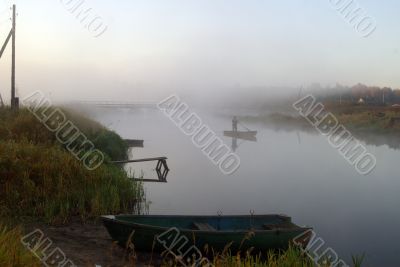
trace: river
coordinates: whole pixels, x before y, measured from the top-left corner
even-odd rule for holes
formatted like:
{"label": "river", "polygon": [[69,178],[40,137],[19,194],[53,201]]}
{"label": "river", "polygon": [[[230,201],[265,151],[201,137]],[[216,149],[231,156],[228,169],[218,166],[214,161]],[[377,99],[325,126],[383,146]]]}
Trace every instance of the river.
{"label": "river", "polygon": [[[263,124],[248,124],[247,127],[258,131],[257,142],[240,142],[236,152],[241,161],[240,168],[232,175],[225,175],[197,148],[193,144],[190,138],[182,133],[178,127],[157,109],[99,109],[91,113],[92,117],[127,139],[144,139],[144,148],[133,148],[131,158],[167,156],[170,169],[167,184],[149,183],[145,184],[150,214],[216,214],[220,211],[224,214],[263,214],[276,213],[289,215],[297,225],[311,225],[319,237],[325,241],[325,246],[332,248],[351,266],[351,254],[366,254],[365,266],[400,266],[400,229],[400,185],[399,168],[400,150],[393,149],[386,145],[367,145],[367,149],[377,158],[376,168],[368,175],[360,175],[338,152],[329,145],[326,137],[316,134],[294,131],[280,131]],[[231,145],[231,139],[223,136],[223,131],[232,129],[231,117],[208,110],[195,110],[203,121],[224,140],[227,145]],[[145,178],[155,178],[154,166],[147,163],[128,166],[137,174],[143,171]]]}

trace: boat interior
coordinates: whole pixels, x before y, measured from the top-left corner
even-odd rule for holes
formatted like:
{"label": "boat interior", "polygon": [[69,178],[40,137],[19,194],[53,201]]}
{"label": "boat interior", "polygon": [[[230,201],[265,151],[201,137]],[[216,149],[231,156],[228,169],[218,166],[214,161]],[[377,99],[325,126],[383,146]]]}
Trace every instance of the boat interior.
{"label": "boat interior", "polygon": [[299,227],[291,222],[291,218],[283,215],[271,215],[237,216],[187,216],[145,215],[119,215],[114,217],[115,221],[159,227],[165,227],[169,228],[174,227],[181,229],[204,231],[228,231],[251,230],[266,230],[289,229],[295,229]]}

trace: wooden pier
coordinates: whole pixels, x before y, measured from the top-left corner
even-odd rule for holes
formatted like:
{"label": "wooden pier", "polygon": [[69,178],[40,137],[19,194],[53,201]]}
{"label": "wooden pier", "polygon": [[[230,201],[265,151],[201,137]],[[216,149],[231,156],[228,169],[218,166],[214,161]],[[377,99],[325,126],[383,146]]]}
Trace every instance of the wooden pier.
{"label": "wooden pier", "polygon": [[136,163],[140,162],[144,162],[157,161],[157,164],[155,169],[158,177],[158,179],[145,179],[133,178],[132,180],[140,182],[152,182],[167,183],[167,178],[166,180],[169,170],[170,170],[167,164],[167,158],[165,157],[156,157],[154,158],[135,159],[131,160],[113,161],[112,162],[112,163],[119,164]]}

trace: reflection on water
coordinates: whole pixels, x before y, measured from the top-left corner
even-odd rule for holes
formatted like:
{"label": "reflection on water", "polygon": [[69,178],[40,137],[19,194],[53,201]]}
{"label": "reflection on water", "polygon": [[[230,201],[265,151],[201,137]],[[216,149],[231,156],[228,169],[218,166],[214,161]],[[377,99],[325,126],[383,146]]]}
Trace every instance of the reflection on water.
{"label": "reflection on water", "polygon": [[398,150],[400,149],[400,137],[398,133],[387,133],[383,135],[380,135],[362,132],[357,132],[351,131],[354,132],[354,136],[358,139],[365,142],[367,145],[382,146],[387,146],[390,148]]}
{"label": "reflection on water", "polygon": [[[377,165],[373,172],[366,176],[359,175],[329,144],[325,137],[295,128],[277,130],[264,124],[247,124],[253,129],[257,129],[257,143],[249,142],[243,143],[237,153],[241,159],[241,167],[232,176],[224,176],[192,143],[173,123],[157,110],[109,110],[96,113],[93,117],[106,125],[115,122],[111,128],[127,139],[145,139],[145,147],[132,149],[132,157],[141,158],[163,155],[168,156],[168,163],[171,169],[167,184],[145,184],[148,199],[152,202],[149,214],[216,214],[219,209],[225,214],[248,214],[250,210],[254,210],[256,214],[281,213],[290,215],[297,224],[313,226],[317,234],[325,240],[327,245],[335,249],[347,262],[351,262],[350,255],[366,253],[367,266],[398,266],[400,231],[396,230],[400,224],[400,183],[398,166],[400,150],[391,149],[398,141],[394,139],[377,139],[370,136],[359,140],[367,140],[367,147],[377,158]],[[227,144],[231,141],[229,137],[223,137],[223,131],[230,128],[232,117],[215,116],[208,111],[195,111]],[[386,140],[388,145],[381,145],[381,140]]]}
{"label": "reflection on water", "polygon": [[[263,127],[276,131],[292,132],[296,132],[297,137],[299,142],[301,142],[301,136],[300,132],[304,132],[308,134],[320,135],[320,133],[308,122],[304,119],[295,117],[285,116],[278,114],[269,114],[271,115],[259,116],[244,116],[241,118],[245,121],[254,123],[259,124],[261,123]],[[385,129],[379,134],[375,133],[368,132],[368,130],[364,130],[348,129],[354,137],[368,145],[381,146],[387,146],[390,148],[398,150],[400,149],[400,137],[399,133],[390,131]]]}

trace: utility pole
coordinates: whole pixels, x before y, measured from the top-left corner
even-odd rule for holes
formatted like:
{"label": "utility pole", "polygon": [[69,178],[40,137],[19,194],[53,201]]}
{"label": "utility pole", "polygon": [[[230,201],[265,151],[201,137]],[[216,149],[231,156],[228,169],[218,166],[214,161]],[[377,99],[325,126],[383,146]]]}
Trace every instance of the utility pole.
{"label": "utility pole", "polygon": [[[11,38],[12,40],[12,67],[11,86],[11,108],[17,110],[19,107],[19,98],[15,96],[15,57],[16,53],[15,49],[16,37],[16,6],[14,3],[13,8],[12,27],[0,51],[0,58],[1,58]],[[4,106],[3,100],[0,98],[2,105]]]}
{"label": "utility pole", "polygon": [[1,95],[0,93],[0,100],[1,108],[3,108],[4,107],[4,103]]}
{"label": "utility pole", "polygon": [[18,109],[19,107],[19,99],[15,97],[15,56],[16,48],[15,50],[16,32],[16,6],[14,3],[13,8],[12,28],[12,67],[11,86],[11,108],[14,109]]}

